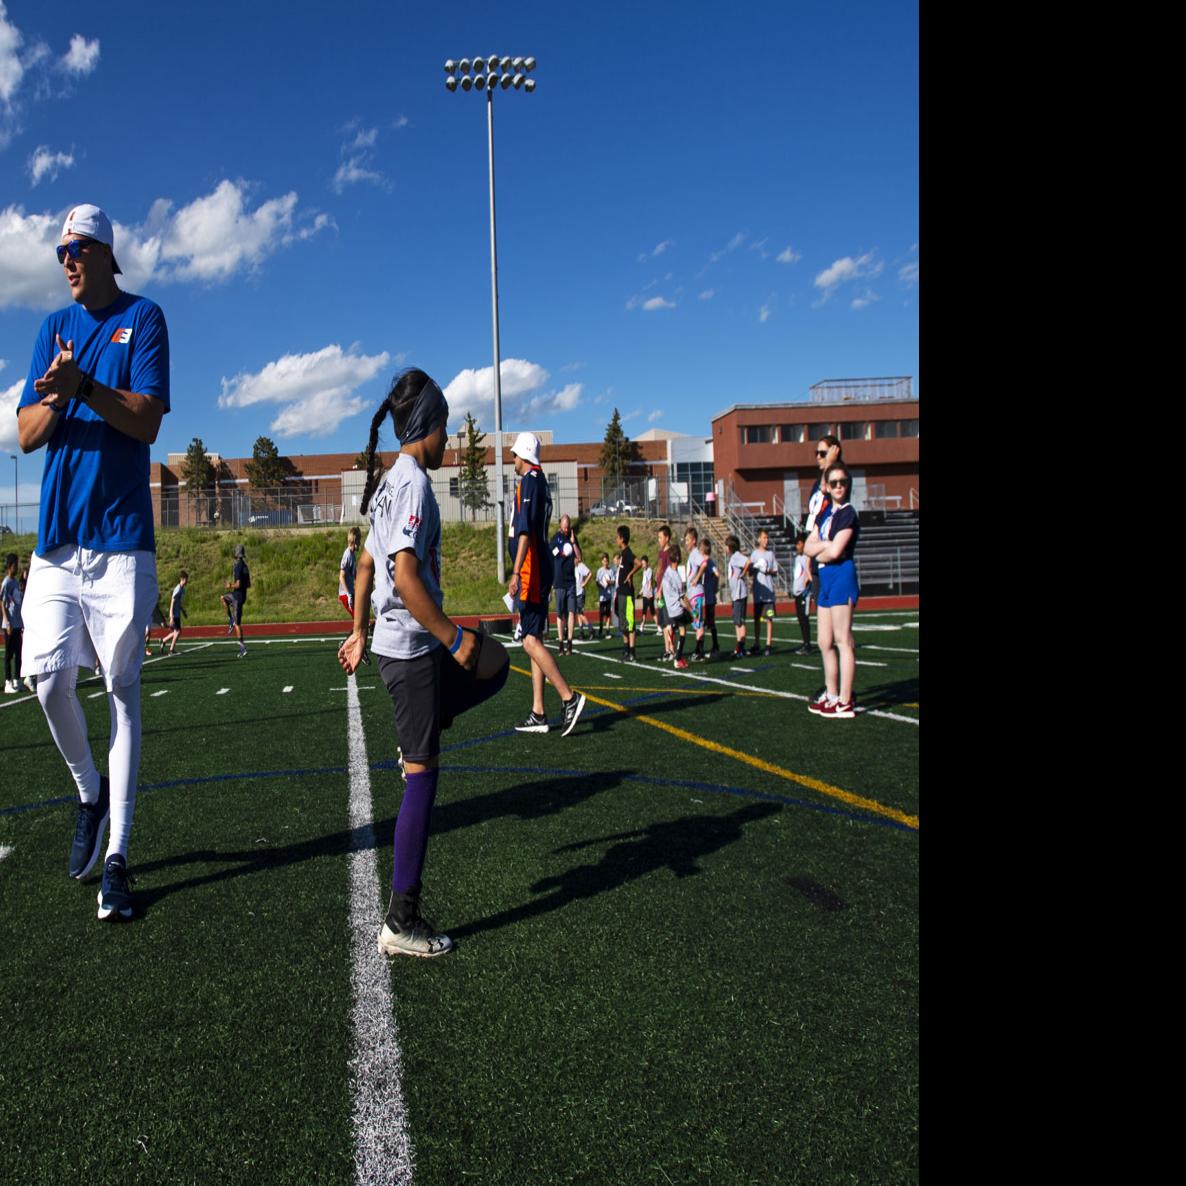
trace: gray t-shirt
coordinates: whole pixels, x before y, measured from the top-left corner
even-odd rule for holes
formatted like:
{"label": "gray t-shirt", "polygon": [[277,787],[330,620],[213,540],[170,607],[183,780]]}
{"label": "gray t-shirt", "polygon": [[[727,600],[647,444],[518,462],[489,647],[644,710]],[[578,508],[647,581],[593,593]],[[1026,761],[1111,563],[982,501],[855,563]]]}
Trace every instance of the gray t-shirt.
{"label": "gray t-shirt", "polygon": [[731,599],[735,601],[748,599],[748,588],[746,580],[743,574],[748,560],[747,556],[739,551],[735,551],[729,558],[728,577]]}
{"label": "gray t-shirt", "polygon": [[339,596],[346,594],[352,599],[354,594],[354,589],[356,577],[356,561],[355,554],[348,545],[344,552],[340,564],[339,589]]}
{"label": "gray t-shirt", "polygon": [[775,590],[773,574],[779,570],[773,551],[760,549],[754,550],[750,557],[751,570],[754,574],[754,583],[753,592],[755,601],[770,602],[775,601]]}
{"label": "gray t-shirt", "polygon": [[410,456],[400,454],[372,498],[369,516],[372,527],[364,546],[375,563],[375,583],[372,599],[376,620],[372,649],[376,654],[396,658],[415,658],[441,645],[407,610],[394,584],[394,556],[401,551],[413,550],[419,562],[419,575],[430,596],[439,608],[444,603],[440,582],[440,542],[441,532],[439,510],[427,475]]}
{"label": "gray t-shirt", "polygon": [[697,547],[693,546],[688,554],[686,570],[687,576],[687,595],[689,599],[704,595],[703,577],[698,581],[694,581],[705,558]]}

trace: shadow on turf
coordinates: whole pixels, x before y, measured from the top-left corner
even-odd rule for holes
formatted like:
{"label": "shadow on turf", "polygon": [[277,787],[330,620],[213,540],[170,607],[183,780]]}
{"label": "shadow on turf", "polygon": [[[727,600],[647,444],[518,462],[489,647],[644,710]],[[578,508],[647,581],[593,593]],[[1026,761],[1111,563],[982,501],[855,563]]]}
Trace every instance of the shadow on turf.
{"label": "shadow on turf", "polygon": [[704,709],[728,698],[725,693],[693,696],[682,695],[674,688],[673,693],[668,699],[665,693],[654,694],[624,703],[621,711],[600,706],[596,713],[586,713],[582,718],[582,724],[586,722],[591,726],[588,732],[602,732],[613,728],[624,717],[656,716],[689,708]]}
{"label": "shadow on turf", "polygon": [[[368,848],[385,848],[390,842],[396,820],[391,814],[367,827],[349,829],[279,847],[270,847],[267,843],[241,850],[200,849],[136,865],[137,876],[197,864],[213,864],[228,866],[155,887],[136,887],[137,919],[169,894],[215,883],[234,877],[255,874],[316,858],[340,856]],[[610,771],[587,776],[542,778],[528,783],[519,783],[480,797],[436,805],[430,830],[432,836],[507,816],[528,820],[551,815],[620,785],[628,771]]]}
{"label": "shadow on turf", "polygon": [[919,677],[914,677],[903,680],[856,689],[856,693],[859,706],[863,708],[878,708],[890,710],[900,705],[919,702]]}
{"label": "shadow on turf", "polygon": [[558,875],[535,882],[530,888],[533,893],[552,891],[547,896],[449,930],[455,941],[546,914],[578,900],[592,898],[666,867],[679,879],[700,873],[699,860],[741,839],[745,826],[780,812],[782,807],[769,803],[756,803],[722,817],[690,816],[674,821],[657,823],[641,830],[585,840],[558,848],[557,853],[571,852],[601,844],[612,843],[598,862],[576,866]]}

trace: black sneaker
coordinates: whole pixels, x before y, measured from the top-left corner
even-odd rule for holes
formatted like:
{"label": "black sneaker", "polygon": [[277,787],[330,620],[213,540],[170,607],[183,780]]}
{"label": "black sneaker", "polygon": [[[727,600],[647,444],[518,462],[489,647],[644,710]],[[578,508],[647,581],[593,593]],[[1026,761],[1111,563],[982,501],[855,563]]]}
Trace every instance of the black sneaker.
{"label": "black sneaker", "polygon": [[562,736],[567,736],[575,726],[581,714],[586,703],[585,694],[575,693],[570,699],[564,703],[563,727]]}
{"label": "black sneaker", "polygon": [[764,656],[771,656],[773,652],[772,651],[772,647],[768,646],[764,648],[763,653]]}
{"label": "black sneaker", "polygon": [[422,916],[419,909],[419,893],[403,895],[393,893],[387,914],[378,936],[378,948],[380,953],[388,955],[406,955],[429,958],[446,954],[455,947],[449,936],[435,931],[431,923]]}
{"label": "black sneaker", "polygon": [[98,857],[103,840],[104,828],[109,818],[109,782],[107,776],[100,776],[100,791],[98,800],[92,804],[79,802],[76,820],[76,829],[69,860],[69,876],[80,880],[92,869]]}
{"label": "black sneaker", "polygon": [[99,920],[105,920],[114,916],[130,918],[133,911],[125,857],[117,853],[110,856],[105,862],[101,886],[97,899]]}
{"label": "black sneaker", "polygon": [[515,731],[527,733],[549,733],[550,726],[546,716],[531,711],[523,722],[515,726]]}
{"label": "black sneaker", "polygon": [[702,651],[695,651],[691,657],[693,662],[704,662],[706,658]]}
{"label": "black sneaker", "polygon": [[761,654],[761,648],[755,645],[749,649],[748,654],[751,656],[757,656]]}

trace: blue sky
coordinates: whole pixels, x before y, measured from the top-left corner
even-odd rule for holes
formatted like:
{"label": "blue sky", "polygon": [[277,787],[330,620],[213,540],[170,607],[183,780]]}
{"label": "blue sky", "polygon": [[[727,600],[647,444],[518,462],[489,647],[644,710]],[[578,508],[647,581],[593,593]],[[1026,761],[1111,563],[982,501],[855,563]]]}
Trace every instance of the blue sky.
{"label": "blue sky", "polygon": [[[262,433],[288,454],[359,450],[391,374],[403,363],[422,366],[447,388],[456,422],[467,407],[493,428],[485,95],[445,91],[445,59],[495,54],[536,56],[536,93],[498,92],[494,98],[505,429],[551,429],[561,441],[600,439],[615,405],[632,436],[652,427],[707,434],[712,415],[735,403],[802,399],[820,378],[912,374],[918,392],[918,5],[903,1],[597,4],[356,2],[341,6],[210,0],[202,6],[0,3],[0,447],[15,448],[15,404],[41,318],[69,298],[51,251],[70,205],[95,201],[114,219],[125,287],[160,302],[171,329],[173,412],[165,421],[152,458],[183,450],[195,434],[225,456],[246,455]],[[35,489],[39,462],[27,458],[20,474]]]}

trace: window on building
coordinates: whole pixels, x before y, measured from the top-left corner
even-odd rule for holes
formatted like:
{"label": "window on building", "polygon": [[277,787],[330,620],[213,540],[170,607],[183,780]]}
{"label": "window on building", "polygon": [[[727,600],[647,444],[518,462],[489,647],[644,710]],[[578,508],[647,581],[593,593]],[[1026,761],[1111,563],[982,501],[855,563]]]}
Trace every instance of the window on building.
{"label": "window on building", "polygon": [[698,503],[704,505],[705,495],[714,489],[714,471],[712,462],[685,462],[675,464],[675,481],[688,484],[689,496]]}
{"label": "window on building", "polygon": [[799,424],[784,424],[779,427],[779,439],[781,443],[800,443],[803,439],[803,425]]}
{"label": "window on building", "polygon": [[460,483],[458,477],[452,477],[448,479],[449,487],[449,496],[453,498],[458,498],[460,495]]}
{"label": "window on building", "polygon": [[742,444],[774,443],[774,425],[748,425],[741,428],[741,434]]}
{"label": "window on building", "polygon": [[863,440],[868,438],[868,422],[862,421],[853,421],[851,422],[841,422],[840,427],[840,440]]}
{"label": "window on building", "polygon": [[899,437],[899,422],[892,420],[874,422],[874,439],[893,439]]}
{"label": "window on building", "polygon": [[903,437],[908,437],[915,438],[919,437],[919,419],[906,420],[899,421],[900,435]]}
{"label": "window on building", "polygon": [[832,425],[828,423],[823,423],[819,424],[811,424],[807,425],[807,439],[812,442],[819,441],[825,436],[832,435]]}

